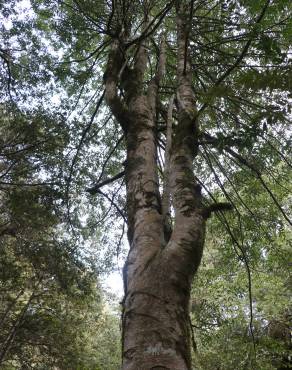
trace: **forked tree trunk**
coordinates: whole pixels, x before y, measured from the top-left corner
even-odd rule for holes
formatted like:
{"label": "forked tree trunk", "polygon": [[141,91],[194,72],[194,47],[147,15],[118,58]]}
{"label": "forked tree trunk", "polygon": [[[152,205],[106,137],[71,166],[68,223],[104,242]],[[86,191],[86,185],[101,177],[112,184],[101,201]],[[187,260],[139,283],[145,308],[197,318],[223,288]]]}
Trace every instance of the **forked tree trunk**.
{"label": "forked tree trunk", "polygon": [[[130,252],[127,279],[128,283],[126,297],[124,304],[123,323],[123,370],[145,369],[160,369],[183,370],[191,369],[190,340],[189,302],[191,282],[193,274],[186,265],[185,247],[181,246],[181,251],[177,254],[175,241],[171,241],[165,246],[161,243],[159,249],[151,254],[150,250],[154,250],[153,245],[158,246],[159,241],[155,239],[155,229],[151,237],[151,230],[156,228],[151,223],[148,227],[148,236],[144,234],[136,237],[142,240],[143,248],[148,247],[149,252],[141,258],[137,256],[135,251]],[[190,256],[189,265],[193,261]],[[144,221],[147,222],[147,216]]]}
{"label": "forked tree trunk", "polygon": [[[177,21],[177,81],[176,102],[177,118],[173,130],[171,147],[168,151],[168,174],[166,194],[169,194],[174,212],[172,231],[166,223],[166,216],[170,211],[162,208],[162,204],[170,204],[169,199],[165,199],[160,193],[157,169],[157,131],[156,114],[158,107],[159,84],[164,70],[165,60],[162,43],[156,74],[149,84],[146,92],[143,86],[147,62],[146,46],[147,38],[140,43],[135,58],[134,68],[128,68],[122,41],[128,37],[126,26],[122,31],[117,40],[113,42],[106,73],[106,101],[125,133],[127,152],[127,157],[125,169],[127,193],[128,236],[130,249],[124,271],[125,295],[123,305],[122,330],[123,370],[163,369],[180,370],[191,370],[189,302],[192,279],[200,263],[203,249],[206,213],[202,206],[200,188],[196,183],[193,171],[193,163],[197,149],[198,124],[196,118],[196,103],[192,87],[192,79],[188,51],[188,24],[186,14],[185,2],[177,1],[176,5]],[[124,98],[119,98],[118,89],[122,87]],[[146,15],[143,23],[146,28],[148,20]]]}

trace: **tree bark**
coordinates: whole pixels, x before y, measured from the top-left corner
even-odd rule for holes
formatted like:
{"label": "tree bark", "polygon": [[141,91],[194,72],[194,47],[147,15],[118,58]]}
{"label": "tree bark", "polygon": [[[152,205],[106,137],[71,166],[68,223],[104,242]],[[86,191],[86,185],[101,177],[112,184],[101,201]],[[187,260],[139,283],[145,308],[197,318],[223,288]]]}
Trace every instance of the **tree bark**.
{"label": "tree bark", "polygon": [[[152,369],[191,370],[191,360],[189,302],[192,279],[200,263],[204,242],[205,220],[201,199],[201,194],[193,173],[193,163],[197,150],[198,123],[196,119],[196,102],[192,87],[192,79],[188,51],[188,22],[186,2],[176,1],[177,23],[177,118],[167,156],[166,182],[174,211],[174,225],[171,233],[165,228],[166,216],[162,206],[157,169],[157,132],[156,113],[160,81],[163,75],[165,59],[162,47],[155,77],[151,80],[147,89],[143,88],[144,79],[147,63],[146,39],[139,44],[133,69],[128,67],[121,51],[122,47],[117,40],[113,42],[105,79],[107,103],[125,132],[127,155],[125,170],[127,202],[128,237],[130,248],[124,271],[124,280],[125,296],[123,303],[122,326],[122,340],[123,370],[147,370]],[[123,88],[124,94],[118,94],[119,85]],[[145,16],[145,25],[147,25],[147,16]]]}

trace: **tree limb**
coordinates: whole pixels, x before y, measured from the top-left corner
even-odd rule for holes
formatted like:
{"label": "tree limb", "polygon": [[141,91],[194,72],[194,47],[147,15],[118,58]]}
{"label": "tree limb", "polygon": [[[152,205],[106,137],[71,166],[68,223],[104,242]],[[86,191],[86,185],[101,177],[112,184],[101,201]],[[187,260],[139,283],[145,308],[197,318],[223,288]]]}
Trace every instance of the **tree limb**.
{"label": "tree limb", "polygon": [[111,178],[110,178],[98,183],[95,185],[89,188],[88,188],[84,190],[92,195],[99,193],[100,193],[99,189],[104,186],[114,182],[119,179],[123,177],[125,175],[125,171],[123,171],[119,173]]}

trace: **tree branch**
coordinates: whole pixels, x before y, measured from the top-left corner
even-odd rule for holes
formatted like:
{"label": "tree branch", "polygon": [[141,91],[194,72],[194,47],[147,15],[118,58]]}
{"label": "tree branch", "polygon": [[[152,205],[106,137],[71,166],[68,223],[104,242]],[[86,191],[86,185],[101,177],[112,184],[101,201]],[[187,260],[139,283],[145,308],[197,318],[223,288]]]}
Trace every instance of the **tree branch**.
{"label": "tree branch", "polygon": [[110,178],[98,183],[95,185],[89,188],[88,188],[84,190],[92,195],[99,193],[100,193],[99,189],[104,186],[114,182],[119,179],[123,177],[125,175],[125,171],[123,171],[119,173],[111,178]]}
{"label": "tree branch", "polygon": [[[214,85],[215,87],[221,84],[243,60],[251,44],[254,39],[250,38],[245,45],[242,50],[240,54],[237,58],[233,65],[230,66],[218,79],[215,83]],[[260,14],[256,20],[255,25],[259,24],[263,18],[269,5],[271,1],[272,0],[267,0]],[[199,109],[198,114],[200,114],[208,105],[208,103],[204,103],[202,107]]]}

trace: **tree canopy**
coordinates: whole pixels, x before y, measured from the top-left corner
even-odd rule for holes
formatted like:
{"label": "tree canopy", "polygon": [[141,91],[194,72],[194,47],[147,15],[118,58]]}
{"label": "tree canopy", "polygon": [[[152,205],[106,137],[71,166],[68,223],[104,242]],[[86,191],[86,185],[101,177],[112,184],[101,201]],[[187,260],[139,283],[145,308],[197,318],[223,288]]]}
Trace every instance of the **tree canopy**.
{"label": "tree canopy", "polygon": [[[117,313],[106,309],[105,297],[99,282],[101,276],[113,270],[119,271],[128,253],[126,233],[131,247],[135,242],[139,208],[156,208],[164,219],[164,239],[167,246],[178,224],[177,214],[181,212],[187,219],[194,209],[207,222],[205,247],[201,264],[197,255],[188,258],[199,270],[193,281],[190,302],[189,330],[193,346],[192,361],[194,369],[288,369],[291,364],[291,139],[291,47],[292,31],[291,2],[287,0],[233,1],[169,1],[7,0],[1,4],[0,67],[1,96],[0,101],[0,199],[2,212],[0,218],[0,292],[2,304],[0,315],[0,364],[5,369],[16,368],[119,369],[119,327]],[[143,141],[150,139],[145,116],[149,109],[153,126],[151,132],[155,154],[146,174],[138,167],[149,154],[148,146],[142,154]],[[123,305],[122,329],[127,321],[127,290]],[[144,184],[153,181],[151,171],[157,173],[157,189]],[[136,112],[144,97],[149,107],[147,111]],[[131,176],[148,180],[139,185]],[[134,130],[134,119],[143,123]],[[133,154],[138,147],[141,161]],[[131,279],[126,267],[124,280]]]}

